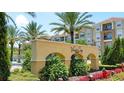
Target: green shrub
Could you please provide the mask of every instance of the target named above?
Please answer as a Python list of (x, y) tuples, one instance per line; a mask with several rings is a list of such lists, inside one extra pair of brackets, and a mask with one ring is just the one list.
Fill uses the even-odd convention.
[(114, 69), (119, 67), (115, 65), (100, 65), (99, 68), (99, 70), (102, 70), (104, 67), (107, 71), (108, 70)]
[(48, 58), (46, 62), (45, 66), (48, 66), (59, 63), (60, 62), (62, 62), (62, 59), (58, 56), (52, 56), (48, 57)]
[[(108, 65), (114, 65), (121, 62), (120, 53), (120, 47), (121, 49), (120, 45), (121, 47), (121, 42), (119, 41), (122, 41), (118, 38), (119, 39), (116, 39), (114, 43), (107, 56), (108, 62), (107, 66)], [(118, 56), (117, 57), (117, 55), (118, 55)]]
[(67, 40), (64, 42), (68, 43), (71, 43), (71, 40)]
[(107, 62), (109, 62), (107, 57), (109, 52), (111, 48), (107, 46), (106, 45), (104, 52), (101, 56), (101, 63), (105, 65), (106, 65), (110, 64)]
[(24, 61), (22, 65), (23, 69), (26, 70), (31, 71), (31, 49), (27, 49), (26, 51), (25, 49), (24, 56)]
[(10, 64), (8, 52), (7, 45), (7, 22), (5, 17), (6, 17), (4, 12), (0, 12), (0, 80), (4, 81), (2, 80), (8, 80), (8, 78), (10, 74)]
[(122, 64), (124, 61), (124, 38), (121, 39), (121, 43), (120, 54), (120, 60)]
[(89, 70), (87, 63), (80, 59), (75, 59), (71, 61), (70, 74), (72, 76), (77, 76), (86, 75), (88, 72), (88, 68)]
[(83, 45), (87, 45), (87, 44), (86, 40), (80, 39), (81, 40), (77, 40), (76, 43), (79, 44)]
[(61, 60), (59, 57), (56, 56), (52, 58), (48, 61), (48, 63), (44, 68), (39, 71), (39, 78), (40, 80), (49, 81), (47, 80), (55, 81), (59, 79), (60, 78), (64, 79), (62, 80), (67, 80), (68, 78), (69, 73), (68, 69), (65, 65)]
[(60, 78), (62, 78), (64, 80), (68, 80), (69, 71), (68, 70), (66, 66), (62, 63), (56, 63), (58, 64), (54, 64), (48, 67), (44, 67), (39, 73), (39, 76), (40, 80), (45, 80), (46, 81), (50, 80), (51, 81), (55, 81), (59, 79)]

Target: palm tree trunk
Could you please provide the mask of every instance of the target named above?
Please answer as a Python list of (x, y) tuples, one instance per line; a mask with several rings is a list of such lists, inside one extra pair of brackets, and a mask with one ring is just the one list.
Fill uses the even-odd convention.
[(20, 60), (21, 48), (21, 44), (19, 42), (19, 45), (18, 50), (19, 48), (18, 53), (18, 61), (20, 64)]
[(74, 31), (71, 31), (71, 35), (70, 33), (71, 37), (71, 43), (74, 44)]
[(12, 42), (11, 44), (11, 58), (10, 59), (12, 63), (13, 60), (13, 48), (14, 44)]

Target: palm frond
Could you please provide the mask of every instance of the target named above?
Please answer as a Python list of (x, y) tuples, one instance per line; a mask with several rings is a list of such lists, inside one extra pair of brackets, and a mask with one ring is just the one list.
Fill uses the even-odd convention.
[(41, 31), (42, 25), (38, 25), (36, 22), (32, 21), (25, 27), (21, 27), (25, 30), (26, 30), (25, 35), (29, 40), (30, 37), (30, 40), (35, 39), (38, 37), (40, 36), (38, 35), (44, 35), (45, 33), (45, 31)]
[(26, 12), (33, 17), (37, 17), (36, 16), (35, 12)]
[(15, 22), (9, 15), (5, 13), (5, 15), (8, 21), (11, 20), (15, 27), (16, 29), (17, 27), (17, 26)]

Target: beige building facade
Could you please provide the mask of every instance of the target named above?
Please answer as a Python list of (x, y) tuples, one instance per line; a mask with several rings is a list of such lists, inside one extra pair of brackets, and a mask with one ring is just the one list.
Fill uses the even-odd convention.
[(98, 23), (97, 25), (96, 23), (95, 30), (95, 35), (96, 33), (95, 37), (96, 36), (95, 40), (96, 42), (96, 46), (100, 49), (102, 50), (100, 51), (103, 51), (105, 46), (111, 46), (115, 40), (116, 38), (120, 37), (120, 38), (124, 37), (124, 18), (110, 18), (108, 19)]
[[(94, 45), (95, 40), (94, 42), (95, 35), (94, 37), (95, 34), (94, 31), (95, 33), (94, 28), (82, 28), (79, 32), (75, 32), (74, 38), (76, 39), (74, 39), (76, 44), (77, 40), (85, 40), (88, 45)], [(51, 41), (64, 42), (66, 42), (67, 40), (67, 42), (71, 40), (71, 38), (70, 34), (64, 33), (62, 34), (58, 34), (54, 35), (51, 37)]]
[(32, 42), (32, 65), (31, 69), (32, 73), (37, 74), (38, 74), (39, 70), (43, 68), (45, 65), (47, 59), (46, 59), (49, 55), (54, 54), (58, 55), (62, 57), (66, 66), (70, 67), (71, 59), (72, 61), (72, 56), (75, 55), (79, 57), (81, 58), (79, 59), (90, 60), (91, 60), (91, 64), (90, 65), (91, 69), (97, 70), (98, 68), (99, 70), (99, 51), (97, 47), (96, 46), (86, 45), (70, 44), (59, 42), (50, 41), (44, 40), (35, 40), (33, 41)]

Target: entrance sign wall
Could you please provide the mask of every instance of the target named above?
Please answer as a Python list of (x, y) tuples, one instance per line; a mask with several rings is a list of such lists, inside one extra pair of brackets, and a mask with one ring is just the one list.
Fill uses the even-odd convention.
[(86, 45), (72, 44), (57, 42), (42, 40), (36, 40), (32, 41), (32, 64), (31, 69), (32, 73), (37, 74), (38, 74), (39, 70), (42, 69), (45, 65), (46, 59), (48, 55), (53, 53), (57, 53), (61, 55), (63, 55), (64, 59), (65, 66), (66, 64), (69, 68), (70, 67), (71, 57), (72, 55), (76, 53), (77, 54), (81, 55), (83, 58), (83, 59), (87, 59), (88, 57), (91, 61), (91, 69), (97, 69), (95, 70), (99, 69), (99, 59), (98, 61), (99, 57), (98, 59), (99, 52), (98, 48), (96, 46)]

